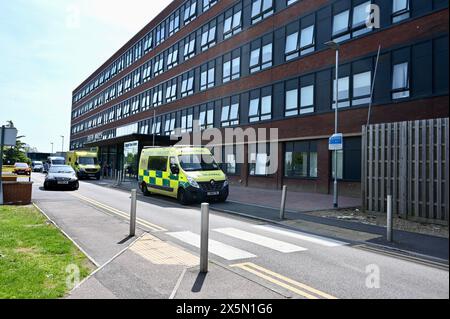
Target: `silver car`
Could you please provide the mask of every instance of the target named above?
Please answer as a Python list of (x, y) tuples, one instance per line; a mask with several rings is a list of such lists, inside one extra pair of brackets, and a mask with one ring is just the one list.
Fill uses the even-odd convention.
[(63, 165), (52, 165), (49, 170), (46, 176), (44, 184), (44, 190), (59, 188), (64, 189), (79, 190), (79, 182), (75, 172), (71, 166)]

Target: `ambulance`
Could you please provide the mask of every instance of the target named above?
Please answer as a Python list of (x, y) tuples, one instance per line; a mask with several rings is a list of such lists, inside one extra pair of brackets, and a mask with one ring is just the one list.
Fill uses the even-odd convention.
[(229, 193), (229, 185), (227, 177), (216, 162), (213, 157), (209, 149), (201, 147), (147, 147), (142, 150), (139, 166), (139, 185), (144, 195), (157, 194), (167, 196), (178, 199), (181, 204), (186, 205), (195, 202), (214, 201), (219, 202), (223, 202), (227, 200)]
[(73, 151), (66, 154), (66, 163), (72, 167), (75, 171), (79, 179), (88, 178), (95, 178), (99, 180), (101, 176), (101, 166), (99, 165), (97, 152), (87, 151)]

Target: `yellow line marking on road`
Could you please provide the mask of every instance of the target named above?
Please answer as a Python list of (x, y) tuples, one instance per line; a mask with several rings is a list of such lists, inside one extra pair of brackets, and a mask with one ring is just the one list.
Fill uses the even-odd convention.
[(286, 277), (280, 274), (274, 272), (252, 263), (246, 263), (233, 265), (230, 267), (240, 268), (253, 274), (268, 281), (293, 292), (308, 299), (318, 299), (321, 297), (327, 299), (338, 299), (333, 296), (309, 286)]
[[(92, 204), (103, 209), (108, 211), (109, 212), (124, 218), (128, 220), (130, 219), (129, 215), (124, 212), (92, 199), (79, 194), (71, 194), (75, 197)], [(151, 223), (147, 221), (140, 218), (137, 218), (137, 223), (141, 225), (151, 229), (151, 230), (159, 232), (163, 232), (167, 231), (167, 229)]]

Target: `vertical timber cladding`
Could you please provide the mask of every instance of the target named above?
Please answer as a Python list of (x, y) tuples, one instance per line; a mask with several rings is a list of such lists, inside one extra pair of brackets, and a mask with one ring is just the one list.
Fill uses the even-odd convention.
[(362, 129), (362, 147), (363, 151), (362, 160), (362, 194), (363, 208), (368, 211), (386, 213), (386, 199), (388, 195), (393, 195), (393, 212), (401, 217), (443, 224), (448, 224), (449, 212), (449, 118), (405, 122), (376, 124)]

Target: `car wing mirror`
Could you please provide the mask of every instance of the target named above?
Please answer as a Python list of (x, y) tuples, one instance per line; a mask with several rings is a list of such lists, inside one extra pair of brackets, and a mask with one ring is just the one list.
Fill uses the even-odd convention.
[(173, 175), (178, 175), (180, 172), (178, 165), (174, 164), (172, 165), (171, 166), (171, 171)]

